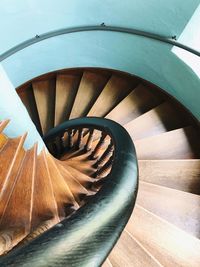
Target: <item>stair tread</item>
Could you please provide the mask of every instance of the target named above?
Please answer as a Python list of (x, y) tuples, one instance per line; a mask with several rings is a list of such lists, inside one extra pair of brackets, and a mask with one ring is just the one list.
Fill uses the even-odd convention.
[(60, 164), (57, 165), (57, 166), (61, 174), (65, 180), (71, 191), (75, 199), (79, 204), (80, 202), (80, 196), (83, 195), (88, 195), (88, 190), (80, 184), (78, 180), (77, 181), (73, 175), (67, 170), (67, 168)]
[(199, 253), (200, 245), (200, 240), (194, 237), (182, 230), (148, 211), (136, 204), (133, 213), (125, 229), (140, 242), (144, 248), (148, 250), (152, 255), (155, 258), (164, 266), (171, 267), (177, 266), (186, 267), (190, 266), (197, 267), (200, 265), (200, 257)]
[(65, 162), (66, 166), (70, 166), (85, 174), (86, 175), (90, 176), (93, 175), (96, 170), (93, 166), (94, 162), (95, 161), (84, 161), (80, 162), (79, 160), (68, 160)]
[(97, 73), (93, 72), (89, 70), (85, 70), (83, 74), (78, 90), (73, 106), (70, 116), (70, 119), (74, 119), (74, 118), (86, 116), (89, 111), (99, 95), (106, 84), (108, 80), (109, 76), (104, 73), (98, 71)]
[(187, 160), (181, 159), (183, 160), (139, 160), (139, 170), (140, 170), (139, 174), (140, 180), (151, 183), (172, 188), (183, 191), (195, 194), (200, 194), (200, 159), (191, 159)]
[(4, 209), (8, 199), (15, 180), (25, 154), (25, 152), (23, 148), (24, 140), (25, 142), (26, 135), (24, 135), (24, 136), (12, 139), (8, 139), (7, 143), (5, 145), (0, 152), (0, 186), (1, 190), (0, 195), (0, 215), (2, 215), (3, 209)]
[[(69, 165), (68, 164), (67, 169), (72, 175), (82, 186), (87, 187), (87, 184), (95, 181), (95, 179), (81, 172), (74, 168)], [(62, 165), (62, 162), (61, 163)]]
[(73, 194), (70, 189), (63, 177), (59, 171), (59, 168), (58, 170), (56, 162), (53, 158), (48, 152), (46, 155), (46, 156), (48, 164), (48, 167), (51, 179), (53, 190), (54, 196), (57, 204), (58, 212), (60, 219), (64, 219), (66, 214), (65, 215), (65, 210), (67, 206), (73, 206), (77, 208), (78, 208), (78, 205), (74, 198)]
[(113, 75), (108, 82), (92, 107), (87, 115), (88, 116), (94, 116), (103, 117), (109, 113), (118, 103), (132, 91), (137, 82), (135, 81), (126, 81), (128, 80), (114, 75)]
[(58, 222), (59, 220), (57, 205), (54, 197), (52, 185), (50, 176), (47, 164), (44, 150), (43, 149), (37, 157), (36, 162), (36, 170), (34, 186), (33, 203), (32, 216), (32, 220), (31, 231), (32, 231), (36, 228), (43, 222), (52, 220), (52, 225)]
[(198, 134), (192, 126), (186, 127), (171, 131), (154, 136), (138, 140), (134, 142), (136, 149), (138, 159), (147, 159), (145, 160), (152, 159), (183, 159), (200, 158), (200, 148)]
[(117, 106), (106, 115), (106, 118), (113, 120), (123, 125), (136, 118), (140, 116), (144, 113), (158, 105), (162, 102), (162, 99), (153, 93), (150, 88), (142, 84), (139, 84), (133, 91), (129, 93), (129, 95), (124, 98)]
[(44, 134), (46, 134), (50, 129), (54, 127), (55, 101), (55, 80), (53, 79), (47, 79), (49, 80), (45, 80), (37, 81), (33, 82), (32, 85), (36, 103), (37, 108), (41, 126), (43, 135)]
[(154, 108), (133, 120), (128, 123), (124, 126), (125, 128), (129, 133), (133, 139), (134, 140), (142, 139), (151, 136), (157, 135), (169, 131), (183, 127), (187, 125), (187, 123), (186, 119), (181, 116), (181, 114), (177, 108), (175, 109), (173, 104), (169, 102), (163, 102), (163, 103)]
[(23, 90), (20, 90), (18, 93), (29, 114), (29, 115), (34, 123), (36, 127), (40, 134), (42, 134), (42, 130), (40, 122), (39, 113), (38, 115), (38, 110), (37, 108), (35, 99), (32, 86), (30, 84), (30, 86)]
[(155, 260), (149, 252), (142, 247), (139, 243), (129, 232), (125, 230), (120, 237), (120, 238), (115, 246), (109, 256), (110, 261), (113, 267), (119, 267), (123, 266), (130, 267), (134, 266), (139, 267), (147, 266), (150, 267), (162, 267), (157, 260)]
[(81, 74), (77, 73), (71, 73), (69, 74), (58, 74), (56, 80), (56, 90), (55, 111), (55, 126), (56, 126), (68, 119), (76, 96), (80, 81), (81, 77)]
[(144, 182), (140, 181), (138, 195), (137, 200), (137, 204), (152, 212), (177, 226), (187, 232), (199, 238), (200, 236), (199, 228), (200, 210), (199, 208), (200, 204), (200, 196), (193, 194), (165, 187)]
[(10, 239), (10, 249), (20, 241), (30, 232), (31, 220), (32, 206), (33, 184), (35, 176), (35, 166), (36, 146), (26, 152), (22, 165), (17, 176), (13, 190), (12, 190), (7, 204), (1, 217), (0, 223), (0, 227), (2, 232), (9, 233)]

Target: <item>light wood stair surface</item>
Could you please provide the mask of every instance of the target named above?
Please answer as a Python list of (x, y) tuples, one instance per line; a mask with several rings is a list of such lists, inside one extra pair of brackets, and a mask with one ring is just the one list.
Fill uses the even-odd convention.
[(20, 90), (19, 95), (29, 114), (29, 115), (34, 123), (39, 133), (42, 134), (42, 130), (40, 120), (36, 103), (35, 98), (33, 91), (32, 84), (29, 87), (24, 90)]
[(119, 241), (118, 241), (116, 245), (112, 251), (109, 257), (109, 259), (113, 267), (119, 267), (124, 266), (131, 267), (136, 266), (161, 267), (163, 266), (155, 259), (152, 256), (147, 250), (143, 248), (141, 244), (126, 230), (122, 233), (122, 234)]
[(176, 129), (186, 126), (187, 126), (187, 123), (186, 119), (184, 120), (178, 110), (174, 108), (172, 103), (166, 102), (165, 102), (147, 112), (141, 116), (133, 120), (124, 126), (134, 140), (141, 139), (152, 136), (157, 135)]
[(15, 183), (14, 187), (10, 191), (11, 193), (7, 202), (4, 207), (4, 210), (1, 217), (0, 222), (0, 229), (4, 229), (3, 233), (7, 232), (10, 239), (8, 243), (10, 243), (10, 247), (7, 247), (9, 250), (25, 237), (30, 231), (31, 227), (32, 210), (33, 194), (33, 187), (35, 176), (35, 166), (36, 148), (34, 147), (28, 151), (27, 151)]
[(53, 79), (49, 80), (45, 80), (34, 82), (32, 83), (34, 95), (35, 96), (36, 104), (39, 116), (41, 126), (43, 135), (44, 134), (46, 134), (50, 129), (54, 127), (55, 101), (55, 81), (56, 80)]
[(144, 113), (153, 108), (159, 104), (163, 101), (161, 97), (160, 96), (156, 96), (150, 91), (148, 87), (142, 84), (139, 84), (115, 107), (106, 115), (106, 118), (113, 120), (123, 125), (131, 121), (140, 116)]
[(51, 220), (54, 222), (58, 222), (59, 220), (58, 210), (57, 208), (56, 201), (54, 196), (52, 184), (48, 167), (44, 150), (38, 155), (38, 158), (36, 168), (36, 175), (37, 179), (35, 179), (34, 187), (33, 204), (32, 221), (31, 230), (33, 230), (39, 226), (41, 222), (42, 221), (46, 221)]
[(13, 183), (15, 182), (18, 172), (19, 169), (23, 161), (25, 154), (24, 150), (23, 149), (23, 144), (25, 140), (25, 134), (24, 136), (17, 138), (12, 139), (8, 139), (8, 141), (5, 145), (0, 152), (0, 186), (1, 190), (0, 195), (0, 216), (2, 216), (4, 210), (7, 204), (7, 202), (13, 189)]
[(70, 115), (70, 119), (86, 116), (89, 111), (106, 84), (108, 80), (109, 76), (109, 75), (104, 73), (100, 73), (96, 74), (95, 72), (89, 71), (85, 71), (83, 74), (78, 91), (76, 97), (74, 101), (73, 107)]
[(97, 116), (102, 117), (106, 115), (109, 112), (125, 97), (132, 91), (134, 87), (137, 83), (136, 81), (131, 83), (125, 79), (116, 76), (112, 76), (103, 90), (99, 96), (91, 109), (87, 115), (88, 116)]
[[(200, 207), (200, 196), (193, 194), (173, 189), (144, 182), (141, 181), (139, 185), (140, 189), (138, 194), (137, 203), (141, 206), (164, 219), (172, 223), (182, 229), (199, 238), (200, 236), (199, 226), (200, 212), (199, 205)], [(162, 203), (162, 205), (159, 204)]]
[(200, 242), (198, 238), (193, 237), (189, 234), (175, 226), (169, 223), (157, 216), (141, 207), (136, 205), (132, 215), (125, 229), (136, 239), (141, 243), (144, 248), (151, 252), (152, 256), (158, 260), (163, 266), (172, 267), (177, 266), (186, 267), (190, 266), (194, 267), (198, 267), (200, 264), (200, 256), (199, 252), (200, 246)]
[(195, 194), (200, 194), (200, 160), (196, 159), (191, 160), (187, 160), (183, 159), (184, 160), (139, 160), (140, 180), (143, 181), (163, 186), (183, 191)]
[(71, 73), (69, 74), (61, 74), (57, 75), (56, 80), (56, 84), (55, 113), (55, 126), (56, 126), (68, 119), (76, 96), (80, 81), (80, 75), (75, 73)]
[(144, 159), (148, 160), (157, 159), (190, 159), (199, 158), (200, 154), (199, 142), (199, 138), (197, 133), (193, 127), (190, 126), (183, 128), (163, 133), (159, 135), (154, 136), (138, 140), (135, 141), (135, 145), (138, 159)]

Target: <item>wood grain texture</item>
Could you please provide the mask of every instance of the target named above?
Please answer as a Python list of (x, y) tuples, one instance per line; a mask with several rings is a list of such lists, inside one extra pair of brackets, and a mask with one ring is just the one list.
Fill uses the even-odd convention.
[(9, 139), (5, 146), (2, 149), (0, 155), (0, 189), (1, 187), (0, 196), (0, 218), (1, 218), (7, 205), (9, 199), (13, 189), (18, 174), (20, 170), (21, 165), (23, 161), (25, 153), (23, 146), (25, 139), (26, 135), (24, 135), (24, 136), (13, 139)]
[(32, 83), (33, 90), (40, 121), (41, 126), (43, 134), (47, 133), (50, 129), (54, 127), (55, 106), (55, 81), (53, 78), (52, 80), (36, 81)]
[(68, 165), (69, 166), (70, 166), (77, 169), (79, 171), (88, 176), (92, 176), (96, 170), (93, 166), (93, 163), (94, 165), (95, 161), (88, 161), (88, 160), (86, 161), (84, 160), (80, 162), (79, 160), (75, 160), (74, 158), (72, 159), (70, 159), (65, 162), (66, 169)]
[(134, 209), (133, 213), (125, 229), (136, 239), (141, 243), (143, 247), (151, 253), (153, 257), (157, 259), (163, 266), (172, 267), (176, 266), (179, 267), (186, 267), (190, 266), (195, 267), (200, 267), (200, 256), (199, 252), (200, 248), (200, 241), (196, 238), (175, 226), (137, 205), (136, 205)]
[(42, 222), (51, 220), (52, 221), (52, 225), (58, 222), (59, 222), (59, 218), (57, 206), (53, 192), (53, 189), (49, 171), (48, 168), (44, 150), (37, 156), (36, 165), (36, 178), (34, 183), (33, 200), (32, 220), (31, 225), (31, 231), (32, 231), (39, 226)]
[(72, 73), (70, 74), (58, 74), (56, 80), (56, 91), (55, 112), (55, 126), (56, 126), (68, 119), (75, 99), (79, 85), (81, 77), (81, 75), (79, 74)]
[(199, 138), (198, 134), (194, 128), (190, 126), (175, 130), (158, 135), (150, 137), (144, 139), (136, 140), (134, 144), (135, 144), (138, 159), (148, 160), (157, 159), (191, 159), (200, 158), (200, 149)]
[(90, 71), (85, 71), (83, 74), (78, 91), (76, 96), (70, 116), (70, 119), (86, 116), (89, 111), (106, 84), (108, 80), (109, 76), (108, 73), (106, 76), (104, 73), (98, 72), (97, 73)]
[(142, 139), (148, 137), (161, 134), (169, 131), (187, 126), (187, 122), (181, 115), (178, 111), (172, 104), (173, 103), (165, 102), (149, 111), (125, 125), (125, 129), (128, 131), (134, 141), (135, 140)]
[(200, 208), (199, 210), (200, 202), (200, 196), (193, 194), (173, 189), (144, 182), (141, 181), (139, 185), (139, 190), (137, 200), (138, 204), (146, 209), (168, 221), (198, 238), (200, 237), (200, 227), (199, 223), (200, 219)]
[(150, 88), (142, 84), (140, 84), (131, 92), (114, 108), (106, 115), (106, 118), (113, 120), (123, 125), (136, 118), (140, 116), (144, 113), (148, 111), (158, 105), (163, 101), (161, 97), (153, 93)]
[(67, 165), (67, 169), (71, 174), (80, 184), (86, 188), (92, 183), (96, 180), (95, 179), (90, 177), (91, 176), (86, 175), (83, 173), (79, 171), (75, 168), (74, 168), (69, 165)]
[(84, 195), (88, 195), (88, 191), (80, 184), (78, 180), (75, 179), (72, 175), (67, 169), (66, 166), (64, 169), (63, 165), (59, 164), (61, 165), (57, 165), (58, 168), (62, 176), (66, 182), (70, 189), (76, 201), (80, 204), (82, 199), (83, 194)]
[(35, 175), (35, 166), (36, 150), (36, 146), (31, 149), (27, 151), (21, 168), (17, 177), (14, 188), (11, 191), (9, 199), (0, 221), (0, 229), (4, 229), (3, 232), (5, 231), (12, 232), (12, 241), (10, 245), (10, 249), (25, 237), (29, 233), (31, 225), (32, 206), (33, 190), (33, 186)]
[(103, 90), (99, 96), (91, 109), (87, 115), (88, 116), (94, 116), (103, 117), (109, 113), (119, 102), (131, 92), (136, 85), (138, 81), (129, 81), (120, 77), (113, 75), (108, 82)]
[(42, 132), (39, 115), (38, 112), (33, 91), (31, 84), (30, 86), (23, 90), (22, 90), (18, 93), (29, 114), (29, 115), (34, 123), (36, 127), (40, 134), (42, 133)]
[(130, 267), (142, 267), (146, 266), (151, 267), (162, 267), (152, 256), (148, 251), (144, 249), (138, 241), (126, 230), (124, 230), (119, 240), (113, 249), (109, 256), (110, 261), (113, 267), (119, 267), (123, 266)]
[(200, 194), (200, 160), (196, 159), (191, 160), (139, 160), (139, 170), (140, 180), (143, 181), (163, 186), (183, 191), (195, 194)]
[(70, 189), (60, 172), (57, 166), (56, 162), (53, 158), (49, 153), (46, 154), (47, 162), (47, 163), (51, 179), (52, 186), (55, 199), (57, 206), (59, 217), (60, 219), (64, 219), (66, 214), (65, 215), (65, 210), (67, 206), (73, 206), (77, 208), (78, 208), (78, 205)]

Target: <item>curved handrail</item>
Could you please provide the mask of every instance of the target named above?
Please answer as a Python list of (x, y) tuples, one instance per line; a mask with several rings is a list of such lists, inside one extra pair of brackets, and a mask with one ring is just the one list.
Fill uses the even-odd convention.
[(194, 54), (198, 56), (200, 56), (200, 52), (196, 50), (177, 41), (176, 40), (176, 36), (174, 36), (168, 37), (146, 31), (143, 31), (138, 29), (122, 27), (114, 26), (108, 26), (103, 23), (100, 25), (82, 26), (67, 28), (60, 29), (48, 32), (41, 34), (36, 34), (34, 37), (27, 40), (17, 45), (6, 51), (0, 55), (0, 62), (17, 52), (33, 44), (37, 43), (46, 39), (61, 35), (79, 32), (96, 31), (108, 31), (122, 33), (130, 34), (140, 36), (158, 41), (176, 46)]
[(91, 127), (97, 129), (106, 131), (112, 137), (115, 148), (115, 155), (113, 165), (109, 177), (98, 192), (87, 204), (83, 206), (69, 218), (64, 220), (28, 244), (11, 252), (0, 260), (1, 267), (15, 266), (16, 267), (31, 267), (54, 266), (61, 267), (68, 266), (73, 267), (96, 266), (100, 266), (106, 258), (122, 232), (132, 212), (137, 194), (138, 182), (138, 172), (136, 155), (133, 143), (127, 131), (121, 126), (115, 122), (107, 119), (91, 117), (92, 118), (83, 118), (71, 120), (60, 125), (49, 132), (44, 139), (48, 141), (64, 132), (69, 128), (79, 126), (84, 128)]

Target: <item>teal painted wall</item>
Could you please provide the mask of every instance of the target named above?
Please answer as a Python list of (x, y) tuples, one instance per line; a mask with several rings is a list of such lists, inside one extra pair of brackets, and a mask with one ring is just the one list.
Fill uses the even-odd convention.
[[(59, 69), (75, 67), (102, 67), (116, 69), (132, 73), (152, 82), (164, 89), (175, 97), (194, 113), (195, 117), (200, 118), (200, 109), (199, 105), (200, 93), (200, 83), (199, 79), (192, 70), (171, 51), (172, 47), (158, 42), (139, 37), (126, 34), (103, 32), (83, 32), (52, 38), (38, 43), (19, 52), (2, 62), (4, 69), (15, 87), (41, 74)], [(111, 25), (136, 28), (157, 33), (168, 36), (177, 35), (178, 38), (200, 2), (199, 0), (186, 1), (178, 0), (159, 1), (157, 0), (126, 0), (122, 1), (108, 0), (102, 2), (95, 0), (80, 1), (82, 0), (72, 1), (42, 1), (34, 0), (25, 1), (2, 0), (0, 4), (0, 17), (2, 28), (1, 34), (4, 40), (0, 45), (0, 51), (3, 52), (7, 49), (21, 42), (38, 34), (65, 27), (80, 26), (105, 23)]]
[(8, 136), (12, 138), (24, 135), (27, 131), (28, 133), (24, 146), (27, 149), (32, 147), (35, 142), (38, 142), (38, 152), (44, 147), (44, 144), (29, 116), (25, 108), (9, 80), (1, 65), (0, 66), (0, 121), (6, 119), (10, 119), (9, 125), (5, 128), (4, 133)]

